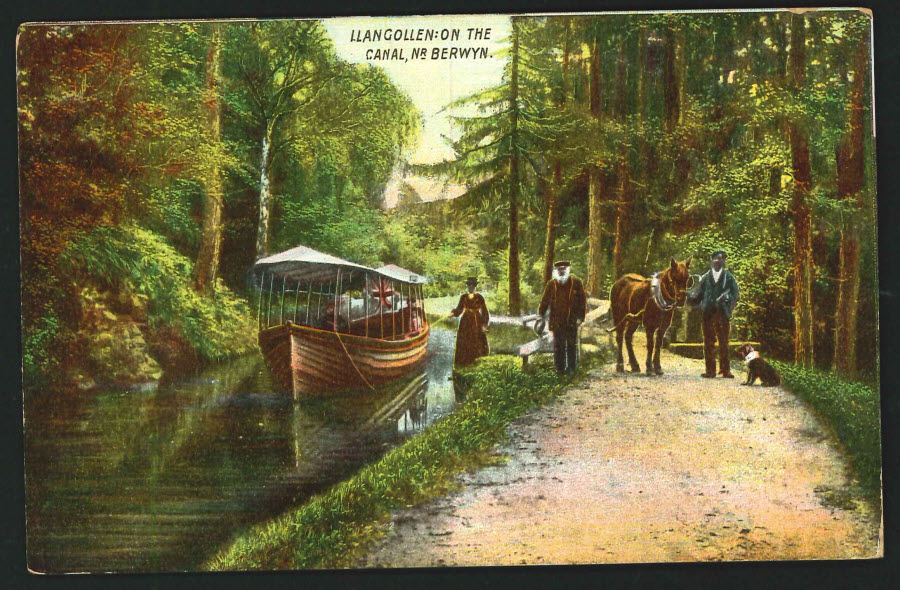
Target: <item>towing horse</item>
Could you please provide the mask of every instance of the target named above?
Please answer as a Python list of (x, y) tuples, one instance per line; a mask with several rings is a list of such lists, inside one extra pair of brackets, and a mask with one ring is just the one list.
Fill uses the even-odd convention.
[(660, 352), (664, 335), (671, 323), (676, 307), (683, 305), (691, 276), (689, 270), (692, 257), (688, 257), (685, 261), (677, 262), (672, 258), (669, 267), (649, 278), (636, 274), (625, 274), (613, 284), (610, 294), (610, 305), (614, 326), (609, 332), (615, 331), (618, 351), (616, 370), (624, 373), (623, 337), (626, 343), (631, 371), (635, 373), (640, 372), (640, 366), (635, 356), (632, 343), (632, 336), (643, 320), (647, 342), (646, 375), (663, 375), (660, 363)]

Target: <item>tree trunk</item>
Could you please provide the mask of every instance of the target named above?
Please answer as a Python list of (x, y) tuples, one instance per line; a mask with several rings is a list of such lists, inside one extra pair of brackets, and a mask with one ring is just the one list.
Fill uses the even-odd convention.
[[(589, 243), (587, 281), (587, 291), (590, 296), (597, 297), (601, 296), (603, 269), (601, 202), (602, 196), (601, 171), (595, 163), (589, 167), (589, 226), (588, 239)], [(599, 41), (595, 35), (591, 43), (590, 56), (590, 100), (589, 105), (591, 116), (596, 120), (600, 118), (601, 104), (601, 89), (600, 66)]]
[(553, 186), (549, 186), (549, 183), (545, 183), (545, 187), (548, 211), (547, 212), (547, 220), (546, 235), (544, 249), (544, 262), (543, 279), (545, 283), (551, 279), (555, 254), (555, 243), (557, 230), (558, 216), (558, 198), (557, 193), (561, 188), (561, 164), (558, 160), (555, 167)]
[[(635, 107), (638, 124), (638, 133), (637, 148), (638, 160), (634, 169), (634, 176), (639, 184), (645, 187), (649, 187), (656, 172), (655, 153), (645, 134), (647, 127), (647, 97), (650, 93), (643, 72), (648, 68), (648, 52), (647, 41), (648, 35), (646, 19), (639, 29), (637, 41), (638, 49), (637, 99)], [(649, 267), (653, 245), (657, 231), (656, 226), (659, 222), (654, 219), (651, 229), (651, 233), (647, 242), (646, 253), (642, 268), (637, 272), (647, 272)]]
[[(547, 187), (547, 221), (546, 236), (544, 248), (544, 264), (543, 279), (545, 283), (551, 279), (555, 255), (555, 246), (558, 218), (558, 202), (559, 194), (562, 190), (562, 164), (558, 157), (555, 164), (553, 187)], [(569, 85), (570, 23), (566, 18), (565, 26), (562, 73), (562, 95), (559, 105), (562, 109), (568, 99)]]
[(867, 78), (868, 44), (864, 38), (859, 44), (849, 105), (849, 131), (836, 151), (838, 198), (848, 200), (855, 199), (854, 214), (842, 219), (840, 241), (837, 302), (835, 308), (835, 331), (834, 368), (837, 373), (848, 378), (855, 377), (857, 367), (856, 352), (858, 309), (860, 282), (860, 241), (858, 232), (860, 212), (863, 206), (863, 191), (865, 180), (865, 161), (864, 82)]
[[(683, 51), (679, 51), (678, 42), (680, 38), (680, 32), (669, 27), (664, 34), (664, 67), (663, 84), (664, 106), (664, 126), (666, 134), (670, 135), (675, 133), (681, 116), (682, 106), (682, 84), (680, 60), (684, 58)], [(687, 186), (687, 175), (689, 168), (689, 163), (684, 154), (683, 145), (674, 152), (667, 154), (667, 158), (675, 164), (669, 177), (663, 188), (663, 201), (668, 206), (677, 201)], [(664, 219), (666, 234), (672, 224), (672, 219)]]
[(259, 204), (259, 217), (256, 250), (257, 259), (268, 255), (268, 235), (271, 200), (269, 172), (271, 160), (270, 150), (271, 140), (271, 126), (267, 124), (262, 140), (260, 163)]
[(664, 36), (664, 86), (663, 90), (665, 110), (665, 133), (673, 133), (680, 117), (679, 75), (676, 66), (676, 46), (675, 35), (673, 31), (667, 30)]
[(512, 123), (511, 134), (510, 185), (509, 218), (509, 260), (508, 265), (509, 297), (508, 301), (509, 313), (514, 316), (519, 315), (521, 307), (518, 243), (518, 206), (520, 186), (519, 169), (518, 124), (519, 111), (518, 102), (519, 32), (517, 18), (512, 18), (512, 35), (513, 39), (510, 84), (510, 99)]
[[(207, 295), (213, 293), (219, 264), (222, 240), (221, 221), (224, 203), (224, 184), (218, 160), (214, 157), (205, 179), (206, 191), (203, 207), (202, 234), (196, 267), (195, 286), (198, 291)], [(221, 102), (220, 98), (222, 29), (221, 25), (213, 24), (206, 65), (206, 87), (204, 106), (206, 113), (206, 139), (210, 147), (215, 151), (221, 147)]]
[[(630, 173), (628, 157), (628, 147), (623, 144), (620, 155), (620, 160), (617, 173), (618, 179), (618, 193), (615, 226), (615, 237), (613, 255), (613, 280), (623, 275), (623, 267), (622, 260), (624, 244), (626, 240), (626, 220), (630, 202)], [(616, 114), (622, 124), (626, 124), (627, 112), (627, 76), (625, 46), (626, 41), (623, 37), (620, 41), (617, 69)]]
[(601, 297), (603, 260), (601, 244), (602, 235), (601, 214), (601, 172), (596, 166), (592, 166), (589, 173), (589, 228), (588, 237), (589, 241), (588, 260), (588, 278), (587, 291), (591, 297)]
[(626, 226), (627, 218), (630, 202), (630, 173), (627, 161), (623, 156), (623, 161), (620, 167), (619, 174), (619, 194), (616, 212), (615, 238), (613, 258), (613, 279), (620, 277), (624, 274), (623, 263), (622, 259), (624, 246), (626, 239)]
[(687, 62), (688, 60), (684, 27), (680, 25), (676, 35), (677, 52), (676, 56), (678, 76), (679, 98), (679, 112), (677, 122), (680, 126), (683, 122), (685, 107), (685, 82), (687, 78)]
[[(807, 202), (811, 187), (810, 151), (807, 132), (795, 118), (790, 123), (790, 140), (794, 183), (791, 209), (793, 220), (794, 246), (793, 253), (794, 327), (794, 359), (797, 364), (807, 367), (812, 366), (814, 361), (812, 311), (812, 278), (813, 274), (811, 250), (811, 212)], [(803, 15), (791, 14), (791, 46), (789, 60), (789, 72), (792, 89), (796, 95), (801, 92), (805, 82), (805, 21)]]

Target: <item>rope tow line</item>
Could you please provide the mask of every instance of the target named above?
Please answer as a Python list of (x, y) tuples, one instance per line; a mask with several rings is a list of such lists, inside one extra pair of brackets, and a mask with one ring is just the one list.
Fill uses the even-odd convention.
[(373, 391), (377, 391), (375, 387), (368, 381), (359, 369), (356, 364), (345, 345), (339, 333), (335, 331), (334, 334), (335, 334), (345, 353), (351, 364), (356, 371), (359, 376), (366, 385)]

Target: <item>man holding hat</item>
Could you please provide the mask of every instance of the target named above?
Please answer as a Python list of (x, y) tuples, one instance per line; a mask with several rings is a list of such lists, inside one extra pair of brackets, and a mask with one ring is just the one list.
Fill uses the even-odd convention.
[(706, 372), (700, 376), (707, 378), (715, 378), (716, 372), (715, 344), (718, 339), (719, 373), (726, 378), (734, 378), (730, 370), (729, 351), (728, 343), (731, 317), (739, 298), (739, 289), (736, 279), (725, 267), (727, 256), (724, 250), (716, 250), (711, 256), (710, 270), (701, 277), (697, 284), (687, 296), (688, 303), (699, 307), (702, 313), (702, 328), (704, 340), (704, 355), (706, 366)]
[(542, 318), (549, 308), (549, 327), (554, 336), (554, 356), (556, 371), (560, 373), (574, 372), (577, 367), (577, 339), (578, 329), (586, 316), (586, 294), (582, 281), (570, 273), (570, 263), (566, 261), (559, 261), (554, 264), (553, 277), (545, 285), (538, 312)]

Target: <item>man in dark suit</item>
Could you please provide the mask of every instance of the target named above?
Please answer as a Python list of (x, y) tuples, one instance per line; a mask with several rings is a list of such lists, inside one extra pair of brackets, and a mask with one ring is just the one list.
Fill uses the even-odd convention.
[(707, 378), (715, 378), (716, 372), (715, 344), (718, 339), (719, 367), (719, 374), (726, 378), (734, 378), (730, 370), (729, 349), (728, 342), (731, 316), (739, 298), (739, 289), (736, 279), (725, 267), (727, 256), (723, 249), (712, 253), (710, 270), (701, 277), (698, 283), (687, 296), (688, 303), (699, 307), (702, 313), (702, 328), (704, 340), (704, 356), (707, 370), (701, 376)]
[(570, 264), (566, 261), (559, 261), (554, 264), (553, 278), (546, 284), (539, 307), (539, 315), (543, 316), (549, 307), (549, 327), (554, 336), (554, 356), (556, 371), (560, 373), (574, 372), (577, 368), (577, 339), (578, 329), (586, 316), (586, 295), (582, 281), (570, 273)]

